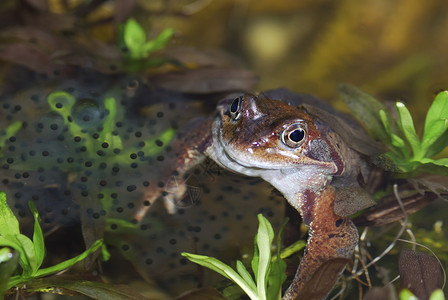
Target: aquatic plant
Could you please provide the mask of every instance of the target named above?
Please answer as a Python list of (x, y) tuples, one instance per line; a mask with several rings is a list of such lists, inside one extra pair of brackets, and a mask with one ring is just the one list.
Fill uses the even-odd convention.
[[(236, 260), (236, 271), (216, 258), (202, 255), (187, 253), (183, 252), (182, 255), (186, 257), (193, 262), (199, 264), (212, 270), (231, 280), (238, 286), (253, 300), (280, 299), (281, 297), (282, 285), (286, 278), (285, 272), (286, 268), (286, 263), (281, 259), (298, 251), (304, 247), (305, 243), (301, 241), (288, 248), (286, 256), (280, 254), (281, 242), (281, 237), (286, 221), (280, 230), (277, 237), (276, 254), (273, 258), (271, 255), (271, 248), (274, 235), (273, 229), (270, 223), (262, 214), (258, 214), (259, 225), (257, 234), (254, 239), (254, 252), (251, 265), (255, 280), (240, 260)], [(227, 296), (236, 296), (231, 294)]]
[[(407, 289), (404, 289), (400, 291), (399, 295), (399, 299), (402, 300), (418, 300), (418, 299), (412, 292)], [(430, 297), (429, 300), (445, 300), (445, 296), (444, 295), (443, 290), (439, 289), (433, 292)]]
[(147, 35), (143, 27), (133, 18), (129, 18), (124, 25), (123, 34), (123, 39), (124, 43), (127, 48), (129, 58), (134, 59), (143, 59), (148, 57), (151, 53), (161, 49), (165, 46), (174, 34), (174, 30), (171, 28), (167, 28), (162, 31), (158, 36), (153, 39), (149, 40), (147, 39)]
[[(104, 245), (102, 240), (98, 240), (84, 252), (77, 256), (53, 266), (45, 268), (41, 268), (46, 252), (43, 232), (40, 226), (40, 219), (34, 203), (29, 201), (29, 207), (33, 215), (35, 221), (33, 238), (32, 240), (20, 233), (18, 221), (9, 207), (6, 200), (6, 194), (0, 191), (0, 248), (1, 254), (2, 262), (0, 270), (0, 277), (6, 279), (7, 284), (3, 286), (3, 290), (0, 290), (0, 296), (13, 287), (20, 287), (24, 284), (39, 278), (55, 274), (71, 267), (78, 262), (83, 260), (90, 254), (94, 252)], [(3, 264), (10, 262), (17, 264), (17, 260), (23, 273), (7, 278), (9, 273), (15, 273), (15, 268), (8, 267), (5, 271)], [(14, 249), (19, 254), (15, 254), (9, 248)]]
[(435, 98), (427, 113), (423, 131), (422, 138), (420, 139), (415, 129), (413, 120), (409, 111), (402, 102), (396, 102), (395, 108), (398, 116), (397, 120), (394, 119), (383, 104), (369, 95), (354, 87), (346, 85), (342, 85), (340, 89), (344, 100), (352, 112), (367, 129), (372, 136), (384, 143), (389, 151), (381, 155), (382, 165), (384, 167), (400, 173), (408, 173), (408, 177), (413, 175), (416, 172), (426, 172), (444, 175), (448, 175), (448, 158), (442, 158), (436, 159), (432, 158), (448, 146), (448, 91), (440, 92)]
[(119, 24), (119, 30), (121, 33), (120, 41), (121, 47), (125, 50), (123, 53), (126, 60), (125, 65), (128, 71), (136, 71), (143, 70), (149, 67), (153, 67), (161, 65), (168, 62), (174, 62), (171, 59), (151, 57), (150, 54), (159, 50), (163, 49), (170, 40), (174, 33), (174, 29), (170, 28), (166, 28), (157, 36), (153, 39), (148, 39), (147, 34), (142, 26), (133, 18), (129, 18), (125, 24)]

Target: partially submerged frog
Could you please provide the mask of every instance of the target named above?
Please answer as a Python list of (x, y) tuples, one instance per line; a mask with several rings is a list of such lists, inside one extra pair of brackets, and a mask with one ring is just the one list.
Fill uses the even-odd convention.
[[(368, 194), (357, 183), (367, 176), (369, 171), (368, 165), (363, 158), (372, 154), (377, 150), (364, 135), (355, 129), (343, 117), (337, 116), (317, 99), (309, 96), (296, 94), (283, 89), (266, 92), (258, 96), (247, 94), (229, 97), (221, 101), (217, 106), (218, 113), (214, 117), (197, 119), (191, 122), (178, 136), (172, 146), (174, 154), (168, 161), (170, 166), (176, 166), (176, 170), (167, 168), (162, 177), (170, 178), (160, 185), (151, 187), (147, 190), (146, 197), (148, 201), (152, 202), (161, 195), (168, 201), (174, 201), (186, 191), (179, 178), (184, 178), (190, 169), (208, 157), (224, 168), (248, 176), (261, 177), (282, 193), (287, 200), (301, 215), (305, 224), (309, 230), (309, 237), (305, 251), (294, 280), (284, 295), (284, 299), (300, 299), (300, 292), (307, 282), (324, 263), (337, 258), (350, 258), (358, 242), (358, 231), (348, 216), (361, 209), (374, 204)], [(344, 268), (345, 264), (340, 266), (334, 277), (335, 281)], [(143, 216), (147, 207), (140, 209), (138, 219)], [(348, 140), (357, 145), (347, 144)]]

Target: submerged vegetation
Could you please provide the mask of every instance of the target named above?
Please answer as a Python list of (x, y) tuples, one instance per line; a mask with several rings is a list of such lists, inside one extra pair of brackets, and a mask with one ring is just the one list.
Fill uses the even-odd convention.
[[(0, 272), (5, 284), (0, 291), (0, 297), (3, 297), (6, 291), (15, 287), (20, 288), (27, 285), (32, 286), (32, 281), (42, 277), (46, 277), (57, 273), (66, 270), (96, 251), (104, 245), (102, 240), (98, 240), (82, 254), (53, 266), (45, 268), (41, 268), (46, 253), (43, 232), (40, 226), (40, 219), (34, 203), (29, 201), (30, 209), (33, 215), (35, 223), (34, 228), (33, 241), (26, 236), (20, 233), (18, 221), (8, 206), (6, 200), (6, 196), (4, 192), (0, 192), (0, 246), (2, 250), (2, 260), (0, 264)], [(8, 278), (7, 274), (16, 274), (17, 263), (21, 267), (22, 273)], [(46, 289), (31, 289), (31, 291), (46, 291)], [(59, 288), (55, 286), (52, 288)]]
[[(255, 281), (244, 265), (240, 260), (236, 260), (236, 267), (237, 271), (235, 271), (229, 266), (214, 258), (206, 256), (188, 253), (181, 253), (191, 261), (211, 269), (216, 272), (231, 280), (243, 290), (251, 300), (281, 299), (282, 285), (286, 278), (285, 272), (286, 268), (286, 263), (282, 261), (280, 254), (281, 241), (281, 237), (284, 227), (279, 231), (277, 239), (277, 252), (274, 258), (271, 254), (271, 247), (274, 236), (272, 227), (268, 220), (259, 213), (258, 218), (259, 224), (258, 231), (254, 239), (254, 252), (251, 263), (252, 270), (255, 277)], [(230, 293), (226, 296), (233, 298), (238, 298)]]

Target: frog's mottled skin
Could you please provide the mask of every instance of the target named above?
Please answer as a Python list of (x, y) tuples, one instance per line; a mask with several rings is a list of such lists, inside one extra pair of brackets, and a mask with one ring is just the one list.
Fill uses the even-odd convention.
[[(340, 216), (335, 213), (334, 206), (336, 199), (343, 203), (349, 194), (343, 183), (357, 191), (352, 195), (362, 195), (357, 180), (361, 173), (367, 173), (359, 154), (346, 144), (347, 143), (324, 122), (303, 109), (288, 104), (288, 99), (273, 100), (269, 97), (280, 93), (270, 92), (258, 97), (247, 94), (238, 98), (231, 97), (221, 101), (218, 106), (218, 114), (212, 118), (199, 119), (193, 122), (190, 128), (180, 135), (173, 146), (177, 151), (172, 158), (172, 164), (178, 166), (174, 176), (181, 176), (192, 166), (202, 161), (204, 154), (226, 169), (249, 176), (261, 177), (281, 192), (292, 206), (300, 212), (306, 225), (309, 229), (309, 238), (305, 252), (293, 282), (284, 295), (284, 299), (300, 299), (300, 292), (307, 282), (323, 263), (334, 258), (350, 258), (358, 242), (358, 231), (347, 215), (354, 212), (350, 209), (342, 209), (348, 214)], [(166, 199), (172, 200), (184, 191), (179, 187), (176, 193), (163, 193)], [(147, 191), (148, 200), (152, 201), (160, 195), (154, 188)], [(333, 275), (335, 281), (343, 269)]]

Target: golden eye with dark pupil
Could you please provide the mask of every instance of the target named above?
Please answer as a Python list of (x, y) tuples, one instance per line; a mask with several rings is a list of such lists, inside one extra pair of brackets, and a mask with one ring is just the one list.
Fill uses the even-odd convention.
[(281, 141), (286, 145), (289, 147), (295, 148), (301, 146), (305, 140), (306, 130), (304, 124), (300, 123), (295, 123), (290, 125), (282, 132), (281, 137)]
[(240, 119), (241, 117), (241, 111), (243, 99), (243, 97), (242, 96), (235, 99), (234, 99), (229, 108), (230, 115), (232, 119), (233, 120), (235, 121)]

